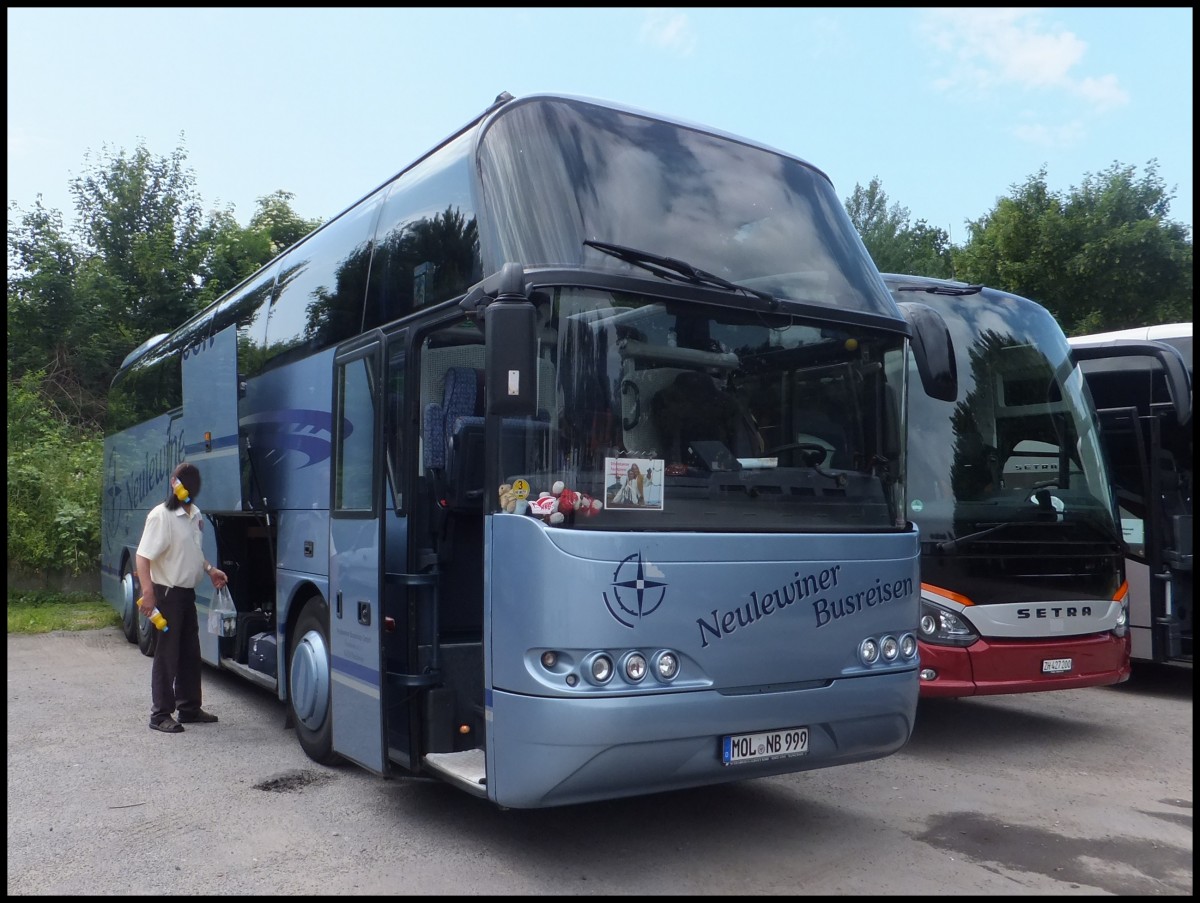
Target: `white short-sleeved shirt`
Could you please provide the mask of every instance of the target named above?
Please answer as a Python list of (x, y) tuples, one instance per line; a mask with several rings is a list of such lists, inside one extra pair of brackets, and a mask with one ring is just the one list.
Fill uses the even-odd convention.
[(169, 511), (164, 503), (160, 503), (148, 513), (143, 533), (136, 554), (150, 560), (151, 579), (155, 584), (177, 587), (194, 588), (203, 580), (205, 559), (202, 544), (202, 519), (200, 509), (192, 503), (190, 515), (183, 506)]

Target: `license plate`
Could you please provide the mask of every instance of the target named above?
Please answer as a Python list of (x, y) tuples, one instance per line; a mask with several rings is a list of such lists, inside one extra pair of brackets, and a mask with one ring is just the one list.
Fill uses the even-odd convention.
[(800, 726), (751, 734), (731, 735), (723, 737), (723, 764), (728, 765), (808, 754), (809, 727)]
[(1055, 674), (1068, 672), (1072, 669), (1073, 661), (1071, 658), (1056, 659), (1044, 660), (1042, 664), (1042, 672), (1046, 674)]

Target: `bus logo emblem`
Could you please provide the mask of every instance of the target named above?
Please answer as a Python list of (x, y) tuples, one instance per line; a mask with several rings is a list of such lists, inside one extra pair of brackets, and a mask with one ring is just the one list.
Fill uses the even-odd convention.
[(614, 571), (612, 587), (612, 600), (607, 592), (603, 593), (605, 603), (611, 615), (624, 626), (633, 628), (636, 622), (657, 610), (664, 600), (667, 583), (650, 578), (663, 576), (657, 567), (649, 562), (644, 562), (639, 551), (624, 558)]

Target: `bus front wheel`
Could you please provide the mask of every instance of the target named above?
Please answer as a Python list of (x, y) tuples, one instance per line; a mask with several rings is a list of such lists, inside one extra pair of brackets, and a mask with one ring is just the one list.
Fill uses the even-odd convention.
[(327, 604), (321, 598), (313, 598), (306, 603), (296, 623), (288, 659), (288, 705), (299, 743), (310, 759), (329, 766), (339, 759), (333, 751), (331, 704), (330, 653)]

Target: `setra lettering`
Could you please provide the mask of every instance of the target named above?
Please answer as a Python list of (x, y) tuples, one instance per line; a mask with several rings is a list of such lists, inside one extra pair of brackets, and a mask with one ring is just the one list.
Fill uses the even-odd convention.
[(1017, 618), (1021, 620), (1030, 619), (1042, 619), (1053, 618), (1062, 619), (1080, 617), (1089, 617), (1093, 615), (1093, 608), (1089, 605), (1077, 606), (1050, 606), (1035, 608), (1023, 608), (1017, 609)]

